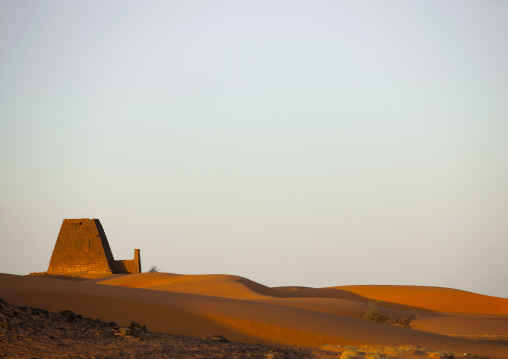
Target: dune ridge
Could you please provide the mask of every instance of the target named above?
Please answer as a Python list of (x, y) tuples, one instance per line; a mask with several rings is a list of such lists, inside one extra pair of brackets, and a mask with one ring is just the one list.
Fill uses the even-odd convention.
[(381, 301), (385, 305), (396, 307), (402, 305), (432, 311), (456, 313), (508, 314), (508, 299), (484, 295), (456, 289), (438, 287), (422, 286), (368, 285), (358, 285), (356, 286), (348, 286), (330, 287), (333, 289), (348, 292), (377, 301)]
[(176, 292), (195, 294), (226, 298), (241, 299), (258, 299), (278, 297), (290, 297), (286, 293), (278, 291), (243, 277), (230, 275), (187, 275), (160, 273), (144, 273), (112, 278), (107, 278), (103, 280), (97, 280), (96, 283), (108, 285)]

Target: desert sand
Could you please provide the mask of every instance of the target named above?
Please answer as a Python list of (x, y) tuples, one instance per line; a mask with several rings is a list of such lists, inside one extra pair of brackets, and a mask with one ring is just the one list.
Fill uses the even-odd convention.
[[(219, 334), (230, 340), (239, 342), (312, 347), (335, 346), (418, 346), (439, 350), (502, 358), (508, 358), (508, 299), (488, 296), (447, 288), (408, 286), (348, 286), (324, 288), (290, 287), (268, 287), (245, 278), (228, 275), (183, 275), (164, 273), (140, 273), (142, 274), (119, 275), (76, 282), (46, 278), (0, 274), (0, 298), (12, 304), (40, 308), (54, 312), (70, 310), (85, 317), (95, 318), (125, 326), (134, 321), (145, 325), (153, 332), (201, 337)], [(380, 312), (399, 318), (416, 309), (420, 318), (415, 321), (413, 329), (367, 321), (363, 316), (371, 302), (376, 302)], [(478, 338), (501, 340), (479, 341)]]

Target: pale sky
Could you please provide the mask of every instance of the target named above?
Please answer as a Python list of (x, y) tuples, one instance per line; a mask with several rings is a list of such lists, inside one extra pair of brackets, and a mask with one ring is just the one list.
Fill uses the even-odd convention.
[(508, 1), (469, 0), (232, 1), (36, 1), (0, 0), (0, 273), (24, 274), (46, 270), (63, 218), (99, 218), (116, 259), (131, 259), (135, 248), (140, 248), (144, 271), (156, 264), (163, 272), (187, 274), (237, 274), (269, 286), (296, 285), (316, 287), (357, 284), (433, 285), (508, 298)]

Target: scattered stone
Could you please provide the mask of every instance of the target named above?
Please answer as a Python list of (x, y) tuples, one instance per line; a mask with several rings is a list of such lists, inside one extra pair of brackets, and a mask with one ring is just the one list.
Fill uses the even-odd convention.
[(229, 342), (224, 336), (220, 335), (212, 335), (207, 338), (214, 340), (215, 341), (225, 342)]
[(337, 352), (340, 358), (346, 357), (349, 358), (371, 358), (369, 357), (378, 358), (400, 358), (404, 357), (438, 359), (454, 359), (453, 353), (433, 350), (419, 346), (414, 346), (410, 345), (397, 347), (387, 346), (367, 346), (359, 347), (355, 346), (325, 345), (321, 349), (332, 352)]
[(116, 334), (120, 335), (129, 336), (133, 336), (137, 337), (139, 334), (139, 332), (131, 328), (128, 328), (123, 327), (119, 328), (119, 333)]

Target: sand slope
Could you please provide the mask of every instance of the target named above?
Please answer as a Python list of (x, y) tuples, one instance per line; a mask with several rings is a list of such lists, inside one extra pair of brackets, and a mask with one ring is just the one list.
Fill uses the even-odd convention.
[(334, 290), (344, 291), (377, 301), (382, 301), (384, 306), (390, 306), (398, 308), (402, 306), (441, 312), (472, 313), (495, 314), (508, 314), (508, 299), (482, 295), (465, 291), (453, 289), (436, 287), (418, 286), (399, 286), (389, 285), (381, 286), (377, 285), (363, 286), (347, 286), (333, 287)]
[[(147, 325), (150, 330), (168, 333), (198, 336), (221, 334), (232, 340), (258, 343), (316, 346), (327, 344), (354, 345), (417, 345), (438, 349), (508, 357), (508, 345), (489, 344), (371, 322), (361, 319), (361, 312), (370, 297), (391, 297), (391, 303), (397, 303), (391, 289), (385, 294), (382, 287), (368, 291), (364, 288), (359, 292), (347, 289), (277, 288), (270, 288), (240, 277), (222, 275), (200, 276), (187, 276), (158, 273), (146, 273), (78, 282), (0, 274), (0, 297), (13, 304), (33, 306), (55, 311), (69, 309), (86, 316), (95, 317), (125, 325), (133, 321)], [(483, 317), (470, 318), (430, 312), (423, 319), (422, 327), (439, 327), (439, 322), (451, 317), (454, 326), (467, 319), (472, 330), (480, 326), (482, 331), (489, 330), (505, 331), (508, 326), (508, 321), (499, 319), (489, 321)], [(480, 302), (484, 304), (487, 312), (494, 307), (498, 315), (508, 299), (481, 296), (470, 293), (472, 307), (462, 304), (449, 308), (478, 313)], [(422, 299), (415, 298), (411, 299), (409, 293), (413, 287), (404, 288), (406, 295), (403, 299), (402, 306), (408, 303), (422, 303)], [(318, 293), (327, 293), (322, 298)], [(416, 289), (417, 297), (422, 293)], [(445, 296), (446, 291), (439, 294)]]
[(139, 274), (109, 278), (102, 280), (97, 280), (96, 283), (108, 285), (148, 289), (195, 294), (226, 298), (241, 299), (261, 299), (275, 297), (290, 297), (287, 294), (265, 286), (242, 277), (229, 275), (184, 275), (165, 273), (144, 273)]

